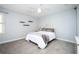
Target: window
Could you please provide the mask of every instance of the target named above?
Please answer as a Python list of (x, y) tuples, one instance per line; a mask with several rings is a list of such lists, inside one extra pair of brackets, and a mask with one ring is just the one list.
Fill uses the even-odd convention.
[(3, 33), (4, 33), (5, 23), (4, 22), (3, 15), (4, 14), (0, 13), (0, 34)]

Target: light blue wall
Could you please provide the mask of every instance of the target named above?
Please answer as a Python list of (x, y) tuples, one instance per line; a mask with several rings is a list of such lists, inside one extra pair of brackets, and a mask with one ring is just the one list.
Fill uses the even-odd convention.
[[(5, 34), (0, 35), (0, 42), (3, 42), (15, 39), (22, 37), (25, 37), (28, 32), (35, 31), (37, 27), (36, 26), (36, 20), (29, 16), (19, 14), (5, 9), (0, 9), (0, 10), (8, 12), (8, 14), (5, 14), (6, 30)], [(19, 22), (22, 20), (26, 22), (26, 24), (29, 24), (31, 26), (23, 26), (23, 24)], [(28, 23), (28, 20), (33, 20), (33, 23)]]
[(43, 18), (41, 18), (40, 25), (38, 26), (42, 27), (48, 24), (50, 24), (54, 26), (56, 33), (57, 38), (60, 38), (65, 41), (75, 42), (74, 35), (75, 37), (76, 31), (76, 23), (75, 25), (76, 21), (76, 15), (75, 17), (76, 14), (74, 9), (70, 9), (70, 10), (63, 11), (58, 13), (47, 16)]

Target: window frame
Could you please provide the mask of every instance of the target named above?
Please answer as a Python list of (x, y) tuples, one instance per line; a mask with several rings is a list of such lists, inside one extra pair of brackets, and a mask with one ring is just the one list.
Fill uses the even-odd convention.
[(2, 15), (2, 20), (4, 21), (0, 22), (1, 25), (2, 23), (2, 32), (0, 34), (4, 34), (5, 32), (5, 22), (4, 17), (4, 13), (1, 13), (0, 11), (0, 15)]

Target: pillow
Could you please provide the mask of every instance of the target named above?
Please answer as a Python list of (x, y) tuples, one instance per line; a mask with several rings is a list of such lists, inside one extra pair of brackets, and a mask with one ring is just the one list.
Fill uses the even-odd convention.
[(54, 32), (54, 29), (52, 28), (42, 28), (41, 31), (53, 32)]

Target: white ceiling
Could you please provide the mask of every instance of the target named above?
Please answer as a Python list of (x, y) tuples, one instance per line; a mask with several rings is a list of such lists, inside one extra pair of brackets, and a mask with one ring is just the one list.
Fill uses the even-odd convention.
[[(75, 5), (63, 4), (4, 4), (0, 5), (2, 7), (10, 10), (13, 11), (23, 14), (36, 17), (39, 17), (48, 15), (59, 12), (69, 9), (74, 8)], [(37, 13), (37, 8), (41, 8), (42, 10), (42, 12), (40, 13), (41, 14)]]

